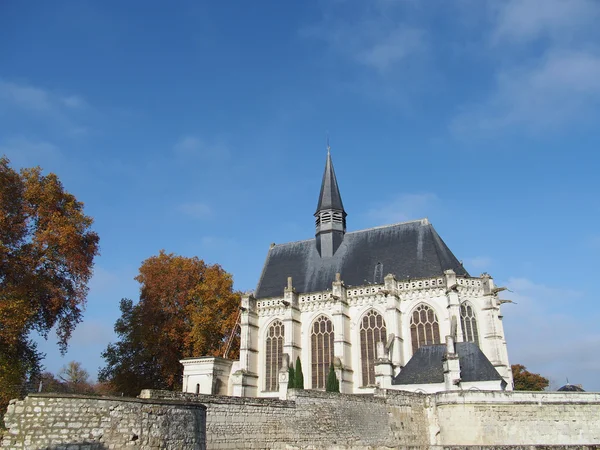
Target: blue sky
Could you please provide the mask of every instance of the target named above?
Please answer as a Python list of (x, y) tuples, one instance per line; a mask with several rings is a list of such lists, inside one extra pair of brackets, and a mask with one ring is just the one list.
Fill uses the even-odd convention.
[(139, 286), (133, 279), (141, 262), (161, 249), (218, 263), (233, 274), (238, 290), (254, 289), (270, 243), (310, 238), (329, 132), (334, 162), (351, 230), (426, 217), (473, 276), (485, 271), (514, 292), (505, 295), (518, 303), (503, 305), (510, 360), (549, 377), (556, 388), (568, 381), (600, 392), (600, 309), (598, 297), (600, 136), (600, 3), (594, 0), (473, 0), (275, 1), (250, 2), (70, 1), (0, 2), (0, 154), (7, 154), (15, 167), (40, 166), (59, 175), (66, 188), (84, 202), (102, 240), (84, 320), (75, 333), (66, 356), (61, 358), (53, 338), (41, 344), (47, 369), (56, 371), (70, 360), (79, 360), (94, 376), (103, 362), (99, 354), (114, 337), (112, 329), (121, 297), (137, 298)]

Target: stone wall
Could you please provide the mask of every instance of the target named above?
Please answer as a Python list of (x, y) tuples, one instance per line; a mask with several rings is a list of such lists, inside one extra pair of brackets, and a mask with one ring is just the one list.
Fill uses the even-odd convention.
[(600, 393), (509, 392), (456, 391), (430, 395), (379, 389), (375, 395), (347, 395), (308, 390), (289, 390), (289, 400), (201, 395), (177, 392), (144, 390), (139, 399), (105, 398), (42, 394), (32, 395), (24, 400), (11, 402), (5, 420), (9, 429), (1, 448), (99, 450), (134, 446), (143, 449), (158, 448), (193, 449), (207, 449), (304, 449), (369, 450), (398, 448), (429, 449), (524, 449), (539, 446), (547, 449), (600, 448)]
[(4, 419), (8, 430), (0, 446), (4, 449), (76, 449), (86, 450), (117, 449), (132, 446), (142, 449), (169, 448), (187, 450), (205, 449), (205, 432), (206, 409), (202, 404), (177, 401), (128, 399), (124, 398), (98, 397), (52, 394), (34, 394), (24, 399), (11, 401)]
[(470, 445), (499, 446), (516, 445), (600, 445), (600, 393), (556, 392), (482, 392), (472, 391), (464, 392), (456, 391), (437, 394), (433, 396), (431, 405), (433, 434), (437, 434), (438, 439), (432, 442), (443, 446)]
[(340, 449), (384, 449), (411, 446), (424, 447), (429, 443), (429, 430), (427, 414), (425, 408), (425, 396), (418, 394), (391, 395), (387, 398), (368, 396), (336, 394), (309, 390), (290, 390), (287, 401), (263, 398), (212, 396), (148, 390), (141, 393), (143, 398), (179, 398), (186, 401), (197, 401), (207, 405), (207, 449), (236, 449), (249, 448), (294, 449), (306, 448), (317, 449), (333, 448)]

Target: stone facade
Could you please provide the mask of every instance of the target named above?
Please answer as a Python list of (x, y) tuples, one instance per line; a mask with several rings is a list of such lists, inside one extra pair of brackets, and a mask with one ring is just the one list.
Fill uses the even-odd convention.
[(34, 394), (24, 399), (11, 401), (4, 418), (8, 430), (3, 439), (0, 449), (67, 449), (86, 450), (119, 449), (127, 447), (134, 447), (142, 449), (163, 449), (204, 450), (206, 439), (206, 407), (200, 404), (179, 401), (151, 400), (47, 394)]
[[(331, 290), (305, 294), (295, 292), (291, 280), (282, 297), (256, 300), (251, 296), (242, 297), (240, 360), (226, 366), (231, 368), (231, 376), (225, 373), (223, 360), (208, 357), (182, 360), (184, 367), (184, 392), (195, 393), (198, 385), (201, 393), (212, 394), (217, 393), (208, 379), (220, 381), (219, 393), (237, 396), (268, 397), (280, 397), (280, 390), (268, 390), (266, 384), (266, 340), (270, 325), (277, 321), (284, 324), (283, 351), (292, 363), (300, 356), (304, 370), (306, 388), (311, 388), (311, 328), (316, 318), (323, 316), (331, 319), (335, 330), (334, 355), (340, 363), (337, 371), (341, 393), (372, 394), (376, 387), (424, 392), (446, 391), (446, 384), (392, 386), (391, 380), (412, 357), (411, 332), (411, 317), (416, 308), (423, 304), (433, 310), (439, 325), (440, 342), (444, 343), (444, 337), (454, 335), (458, 343), (466, 340), (459, 320), (453, 327), (452, 318), (461, 317), (461, 306), (469, 305), (474, 315), (479, 347), (506, 382), (506, 390), (512, 390), (512, 376), (504, 334), (498, 289), (489, 275), (478, 277), (458, 276), (450, 270), (439, 277), (398, 282), (393, 276), (386, 276), (384, 284), (348, 287), (340, 280), (332, 282)], [(362, 378), (361, 332), (360, 328), (363, 317), (373, 311), (382, 316), (390, 340), (380, 358), (390, 366), (387, 375), (378, 377), (378, 383), (368, 384)], [(488, 390), (501, 390), (500, 383), (484, 382), (465, 384), (464, 389), (476, 388)], [(386, 367), (379, 367), (380, 371), (385, 374)], [(450, 388), (454, 389), (456, 385), (449, 381)]]

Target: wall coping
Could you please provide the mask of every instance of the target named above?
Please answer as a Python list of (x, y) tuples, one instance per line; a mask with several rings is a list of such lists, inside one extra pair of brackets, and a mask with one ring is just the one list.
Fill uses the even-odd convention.
[[(174, 399), (154, 398), (141, 398), (129, 397), (107, 396), (99, 396), (79, 394), (57, 393), (30, 393), (24, 398), (41, 399), (56, 399), (79, 400), (85, 400), (108, 401), (147, 404), (154, 404), (191, 407), (199, 409), (206, 409), (206, 406), (197, 402)], [(18, 399), (13, 399), (11, 403), (18, 401)]]
[(473, 404), (477, 403), (486, 404), (554, 404), (558, 403), (563, 404), (600, 404), (600, 393), (596, 392), (569, 392), (547, 391), (487, 391), (470, 390), (466, 391), (454, 391), (440, 392), (429, 395), (437, 405), (448, 404)]

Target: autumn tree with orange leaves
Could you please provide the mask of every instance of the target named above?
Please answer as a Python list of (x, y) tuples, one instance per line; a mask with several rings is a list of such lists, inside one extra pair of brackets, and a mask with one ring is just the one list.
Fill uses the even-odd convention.
[(9, 160), (3, 156), (0, 160), (0, 414), (4, 411), (9, 399), (20, 395), (26, 378), (39, 371), (41, 357), (34, 343), (29, 337), (31, 332), (37, 332), (45, 337), (55, 326), (61, 350), (65, 351), (70, 337), (75, 327), (81, 320), (88, 289), (87, 284), (92, 275), (93, 259), (98, 253), (99, 236), (91, 230), (93, 219), (83, 213), (83, 205), (71, 194), (65, 191), (56, 174), (43, 175), (39, 167), (16, 171), (9, 166)]
[[(190, 258), (162, 252), (158, 255), (145, 260), (136, 279), (141, 284), (139, 301), (136, 305), (129, 299), (121, 300), (121, 316), (115, 324), (115, 331), (120, 338), (118, 342), (109, 345), (103, 353), (106, 365), (99, 373), (99, 380), (109, 382), (117, 391), (131, 396), (138, 395), (143, 388), (181, 389), (182, 367), (179, 360), (185, 357), (210, 355), (222, 356), (229, 336), (236, 324), (240, 295), (234, 291), (232, 277), (218, 265), (209, 265), (196, 257)], [(230, 357), (236, 357), (239, 350), (239, 341), (236, 336)]]
[(515, 364), (511, 366), (514, 384), (514, 390), (535, 391), (541, 391), (548, 387), (549, 383), (549, 380), (539, 374), (527, 371), (525, 366), (520, 364)]

